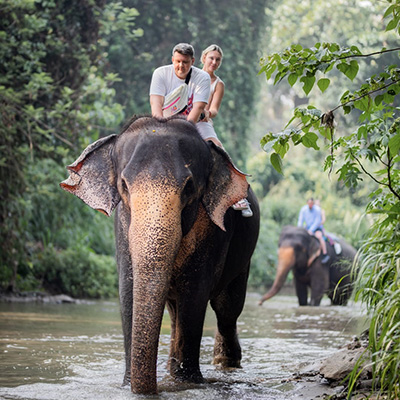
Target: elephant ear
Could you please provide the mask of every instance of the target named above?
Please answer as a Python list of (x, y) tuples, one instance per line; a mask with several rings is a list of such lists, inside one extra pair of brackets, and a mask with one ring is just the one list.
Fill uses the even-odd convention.
[(117, 189), (116, 180), (111, 154), (117, 135), (111, 135), (98, 140), (87, 147), (75, 162), (67, 167), (69, 171), (70, 176), (59, 184), (63, 189), (75, 195), (92, 208), (101, 212), (110, 217), (112, 212), (120, 201), (120, 196)]
[(318, 239), (310, 235), (310, 238), (308, 252), (308, 256), (307, 267), (310, 267), (313, 262), (314, 262), (316, 258), (320, 256), (321, 250), (320, 245)]
[(235, 167), (229, 155), (221, 148), (210, 141), (209, 144), (213, 159), (213, 164), (206, 191), (202, 199), (202, 202), (211, 220), (225, 232), (224, 217), (227, 209), (241, 199), (246, 198), (249, 185), (246, 179), (247, 175)]

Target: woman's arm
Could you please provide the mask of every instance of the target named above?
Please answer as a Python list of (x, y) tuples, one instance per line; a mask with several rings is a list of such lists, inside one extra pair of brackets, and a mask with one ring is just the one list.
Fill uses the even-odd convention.
[(214, 118), (217, 116), (224, 94), (224, 83), (221, 81), (217, 83), (211, 102), (208, 108), (209, 114), (209, 118)]

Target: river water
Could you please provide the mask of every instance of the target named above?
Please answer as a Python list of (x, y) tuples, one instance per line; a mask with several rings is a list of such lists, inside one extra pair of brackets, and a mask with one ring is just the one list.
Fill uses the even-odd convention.
[[(72, 400), (133, 399), (144, 397), (132, 395), (128, 387), (121, 387), (124, 370), (124, 355), (118, 301), (99, 301), (80, 304), (64, 304), (60, 305), (40, 304), (0, 303), (0, 399)], [(239, 320), (239, 332), (243, 355), (242, 368), (224, 372), (211, 365), (215, 319), (210, 308), (208, 312), (203, 334), (200, 365), (207, 383), (200, 385), (186, 385), (174, 383), (167, 373), (167, 364), (169, 344), (169, 320), (166, 312), (162, 328), (158, 361), (158, 371), (159, 395), (150, 398), (167, 399), (194, 399), (198, 400), (221, 399), (252, 399), (281, 400), (297, 399), (312, 400), (299, 392), (295, 380), (291, 379), (299, 363), (317, 360), (329, 355), (366, 329), (365, 318), (359, 306), (354, 304), (344, 307), (330, 307), (328, 299), (324, 299), (321, 307), (298, 307), (296, 297), (289, 295), (276, 296), (261, 307), (257, 305), (260, 295), (250, 293), (247, 297), (244, 311)]]

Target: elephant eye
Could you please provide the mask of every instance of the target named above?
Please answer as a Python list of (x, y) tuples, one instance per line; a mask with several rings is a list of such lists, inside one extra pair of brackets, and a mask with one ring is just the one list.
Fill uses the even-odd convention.
[(121, 186), (123, 191), (126, 192), (128, 191), (128, 189), (125, 179), (122, 179), (121, 182)]
[(194, 196), (196, 192), (196, 188), (194, 182), (192, 178), (188, 178), (185, 184), (185, 186), (182, 192), (181, 199), (182, 197), (182, 201), (186, 203), (188, 201)]

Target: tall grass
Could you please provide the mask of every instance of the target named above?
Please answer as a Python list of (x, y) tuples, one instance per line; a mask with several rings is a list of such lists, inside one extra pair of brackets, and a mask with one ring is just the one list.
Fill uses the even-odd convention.
[[(369, 338), (369, 349), (372, 355), (373, 378), (374, 388), (378, 393), (385, 395), (387, 399), (400, 399), (400, 393), (400, 267), (400, 221), (393, 219), (381, 220), (375, 223), (370, 237), (360, 251), (360, 263), (355, 291), (355, 299), (360, 300), (366, 305), (370, 315)], [(350, 377), (350, 387), (354, 386), (354, 378)], [(352, 398), (350, 392), (348, 398)]]

